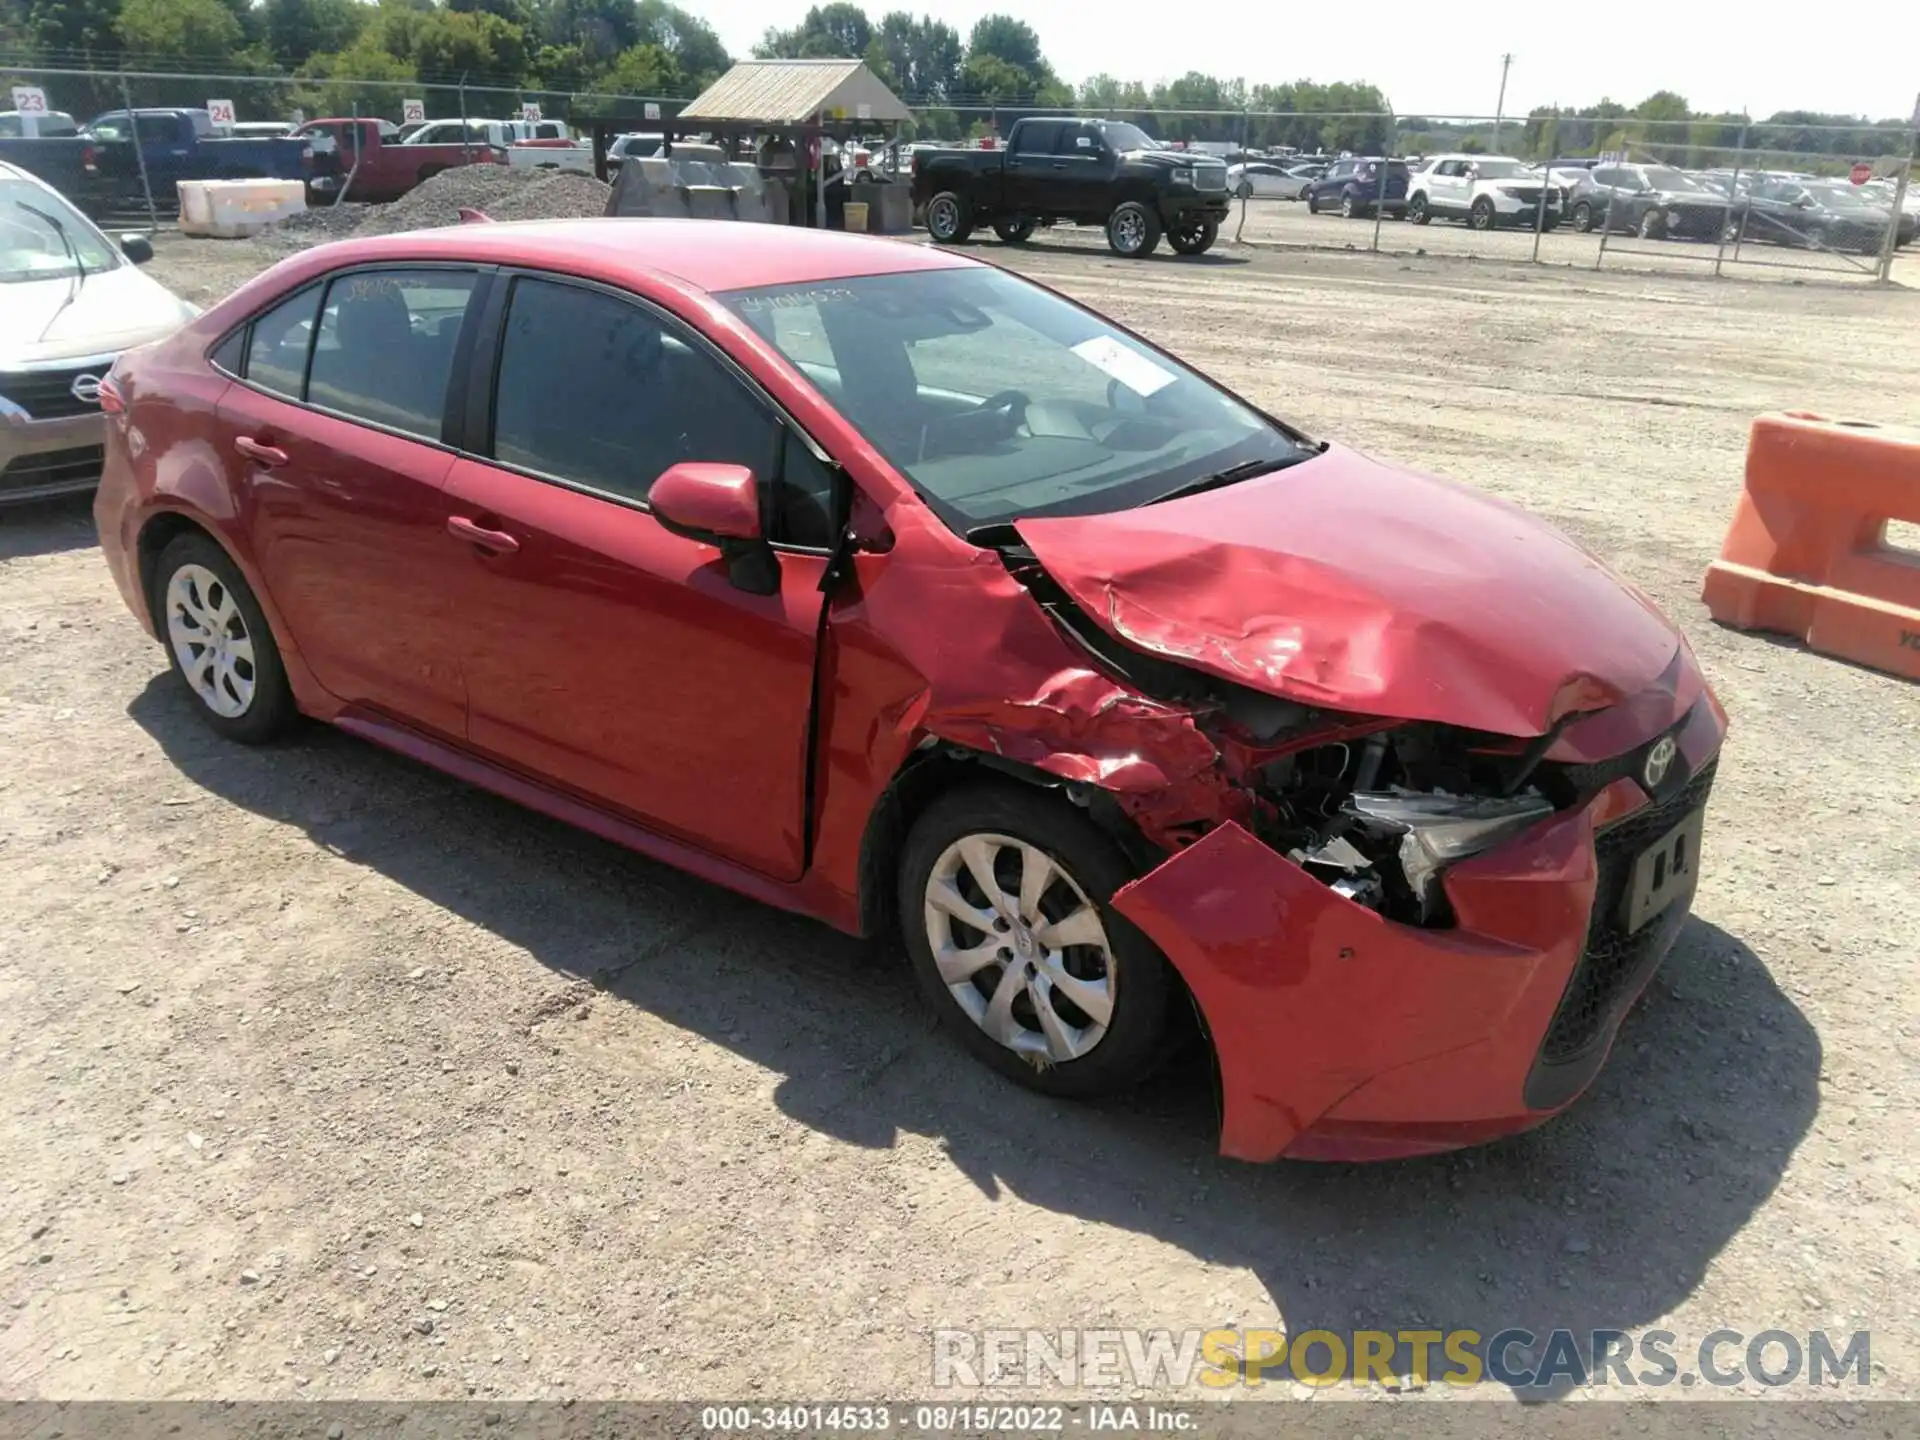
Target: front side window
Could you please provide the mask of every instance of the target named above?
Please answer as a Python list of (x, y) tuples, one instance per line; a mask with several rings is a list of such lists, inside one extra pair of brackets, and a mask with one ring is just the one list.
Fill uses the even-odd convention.
[(721, 298), (804, 374), (956, 530), (1029, 516), (1096, 513), (1132, 508), (1177, 487), (1243, 464), (1278, 467), (1315, 451), (1178, 363), (1068, 302), (999, 270), (969, 267), (842, 279), (732, 292)]
[(646, 308), (601, 291), (524, 277), (514, 281), (500, 355), (494, 402), (493, 457), (506, 464), (629, 500), (644, 501), (652, 484), (666, 468), (683, 461), (741, 464), (766, 479), (777, 463), (777, 424), (768, 409), (718, 361)]
[(431, 270), (356, 271), (336, 277), (329, 285), (314, 347), (306, 397), (310, 404), (438, 442), (460, 328), (477, 277), (471, 272)]

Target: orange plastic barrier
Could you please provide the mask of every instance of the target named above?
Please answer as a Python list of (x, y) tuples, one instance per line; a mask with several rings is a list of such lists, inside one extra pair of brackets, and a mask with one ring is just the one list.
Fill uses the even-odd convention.
[(1707, 570), (1702, 596), (1715, 620), (1739, 628), (1779, 632), (1801, 637), (1814, 650), (1920, 680), (1920, 552), (1888, 547), (1885, 530), (1890, 519), (1920, 524), (1920, 431), (1794, 412), (1760, 416), (1752, 426), (1742, 495), (1719, 557)]

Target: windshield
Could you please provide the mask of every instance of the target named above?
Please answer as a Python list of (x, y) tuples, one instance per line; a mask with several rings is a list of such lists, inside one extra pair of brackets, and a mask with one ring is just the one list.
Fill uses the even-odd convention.
[(32, 209), (58, 219), (87, 273), (96, 273), (114, 268), (119, 260), (104, 238), (57, 194), (21, 179), (0, 178), (0, 283), (69, 278), (75, 274), (73, 262), (55, 229)]
[(1689, 192), (1704, 191), (1705, 187), (1689, 174), (1670, 167), (1646, 167), (1640, 172), (1648, 185), (1657, 190), (1671, 192), (1685, 191)]
[(1102, 513), (1139, 506), (1174, 488), (1241, 464), (1276, 466), (1316, 453), (1188, 369), (1058, 297), (996, 269), (969, 267), (845, 279), (731, 292), (720, 297), (803, 373), (957, 531), (1032, 516)]
[(1155, 150), (1163, 148), (1160, 142), (1153, 139), (1136, 126), (1125, 122), (1104, 122), (1101, 127), (1102, 133), (1108, 144), (1117, 152), (1125, 152), (1135, 150)]
[(1846, 207), (1873, 206), (1876, 198), (1863, 193), (1861, 187), (1857, 187), (1848, 182), (1836, 182), (1806, 187), (1815, 198), (1829, 205)]

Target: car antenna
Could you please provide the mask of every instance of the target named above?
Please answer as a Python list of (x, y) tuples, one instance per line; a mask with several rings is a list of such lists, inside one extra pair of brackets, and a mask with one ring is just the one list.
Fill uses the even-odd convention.
[(42, 220), (56, 233), (74, 267), (74, 275), (67, 294), (45, 324), (35, 342), (44, 341), (58, 319), (76, 300), (87, 272), (62, 222), (54, 215), (25, 202), (17, 202), (20, 208)]

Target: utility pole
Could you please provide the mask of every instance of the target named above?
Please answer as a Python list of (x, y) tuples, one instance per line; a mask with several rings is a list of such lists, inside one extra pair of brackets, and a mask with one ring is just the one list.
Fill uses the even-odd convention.
[(1504, 97), (1507, 84), (1508, 72), (1514, 56), (1510, 52), (1501, 56), (1502, 72), (1493, 131), (1492, 150), (1496, 154), (1500, 152), (1500, 136), (1504, 113)]

